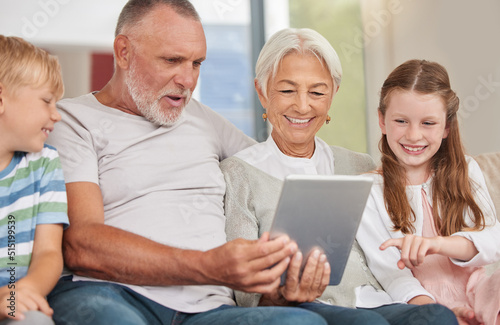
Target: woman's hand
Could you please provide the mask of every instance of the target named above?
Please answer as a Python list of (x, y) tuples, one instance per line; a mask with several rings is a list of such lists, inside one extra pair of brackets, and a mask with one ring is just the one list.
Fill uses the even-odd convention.
[(293, 257), (288, 268), (285, 285), (281, 286), (273, 293), (262, 297), (261, 301), (261, 305), (288, 305), (306, 302), (312, 302), (321, 295), (328, 285), (330, 276), (331, 269), (325, 255), (321, 253), (318, 249), (314, 249), (310, 255), (301, 275), (300, 272), (303, 256), (301, 252), (296, 253)]
[(381, 251), (389, 247), (393, 246), (398, 248), (401, 252), (401, 258), (397, 264), (400, 269), (404, 269), (405, 266), (410, 269), (422, 264), (424, 260), (425, 256), (438, 253), (440, 251), (443, 237), (438, 236), (436, 237), (423, 237), (410, 234), (402, 238), (393, 238), (386, 241), (380, 246)]

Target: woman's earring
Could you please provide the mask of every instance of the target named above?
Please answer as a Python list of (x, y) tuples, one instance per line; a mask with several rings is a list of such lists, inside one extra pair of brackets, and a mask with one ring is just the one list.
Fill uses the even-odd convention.
[(326, 120), (326, 124), (329, 124), (331, 120), (331, 117), (328, 115), (327, 114)]
[(262, 117), (264, 121), (265, 123), (267, 119), (267, 115), (265, 112), (264, 114), (263, 112)]

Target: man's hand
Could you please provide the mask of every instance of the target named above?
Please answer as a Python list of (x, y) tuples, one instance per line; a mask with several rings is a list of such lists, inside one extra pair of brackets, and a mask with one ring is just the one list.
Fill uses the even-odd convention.
[(441, 247), (442, 241), (442, 237), (423, 237), (409, 234), (402, 238), (395, 238), (385, 241), (380, 247), (381, 251), (391, 246), (397, 247), (401, 252), (401, 258), (397, 264), (400, 269), (404, 269), (405, 266), (410, 269), (422, 264), (426, 255), (438, 253)]
[(275, 291), (280, 283), (280, 276), (286, 269), (290, 261), (290, 257), (297, 251), (297, 245), (286, 236), (282, 236), (269, 241), (269, 233), (265, 232), (260, 239), (252, 241), (239, 238), (211, 250), (207, 251), (202, 262), (202, 272), (205, 272), (205, 276), (217, 283), (241, 291), (259, 293), (267, 293)]
[(275, 291), (262, 297), (260, 305), (287, 305), (305, 302), (312, 302), (321, 295), (328, 285), (330, 276), (331, 269), (325, 255), (316, 249), (310, 254), (301, 276), (300, 271), (303, 257), (301, 252), (296, 253), (291, 262), (288, 268), (285, 285), (280, 287)]

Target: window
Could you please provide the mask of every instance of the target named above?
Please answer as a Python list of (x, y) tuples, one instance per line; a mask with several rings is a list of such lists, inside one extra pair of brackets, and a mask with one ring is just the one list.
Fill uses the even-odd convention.
[(194, 95), (200, 101), (225, 117), (248, 135), (255, 138), (257, 134), (254, 121), (253, 94), (253, 75), (250, 6), (249, 0), (232, 1), (224, 0), (193, 0), (192, 2), (201, 16), (207, 41), (207, 59), (203, 62), (197, 89)]
[(334, 98), (330, 111), (331, 123), (322, 127), (317, 135), (331, 145), (338, 145), (356, 151), (367, 152), (366, 117), (366, 105), (363, 54), (363, 36), (360, 4), (358, 0), (316, 0), (313, 5), (309, 2), (301, 0), (289, 0), (290, 26), (297, 28), (311, 28), (322, 34), (333, 46), (340, 58), (343, 70), (343, 76), (339, 91)]

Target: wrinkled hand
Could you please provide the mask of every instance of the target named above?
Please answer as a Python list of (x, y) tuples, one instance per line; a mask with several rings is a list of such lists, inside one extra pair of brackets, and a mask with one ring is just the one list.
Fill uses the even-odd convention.
[(251, 241), (239, 238), (206, 252), (206, 257), (203, 268), (206, 273), (205, 275), (216, 283), (242, 291), (266, 294), (275, 291), (278, 287), (280, 283), (280, 276), (286, 269), (290, 261), (290, 257), (297, 251), (297, 245), (286, 236), (281, 236), (273, 240), (269, 240), (269, 233), (265, 232), (260, 239)]
[(393, 246), (398, 248), (401, 252), (401, 258), (397, 264), (400, 269), (404, 269), (405, 266), (410, 269), (423, 263), (425, 256), (439, 252), (442, 241), (442, 237), (423, 237), (410, 234), (402, 238), (395, 238), (385, 241), (380, 247), (381, 251), (389, 247)]
[(53, 315), (53, 311), (44, 297), (37, 292), (33, 288), (16, 284), (15, 293), (15, 305), (13, 305), (15, 309), (14, 318), (8, 314), (14, 312), (7, 306), (11, 306), (8, 300), (10, 297), (10, 292), (15, 290), (8, 290), (9, 292), (2, 291), (0, 298), (0, 319), (9, 318), (19, 320), (24, 320), (24, 313), (30, 310), (38, 310), (50, 317)]
[(288, 268), (285, 285), (280, 287), (274, 292), (261, 298), (261, 304), (280, 305), (287, 305), (305, 302), (312, 302), (321, 295), (328, 285), (330, 276), (331, 269), (325, 255), (318, 250), (314, 250), (309, 257), (301, 276), (300, 272), (303, 256), (301, 252), (296, 253), (292, 259)]
[(476, 319), (474, 311), (472, 309), (465, 307), (457, 307), (452, 309), (457, 318), (459, 325), (481, 325), (484, 323), (481, 323)]

